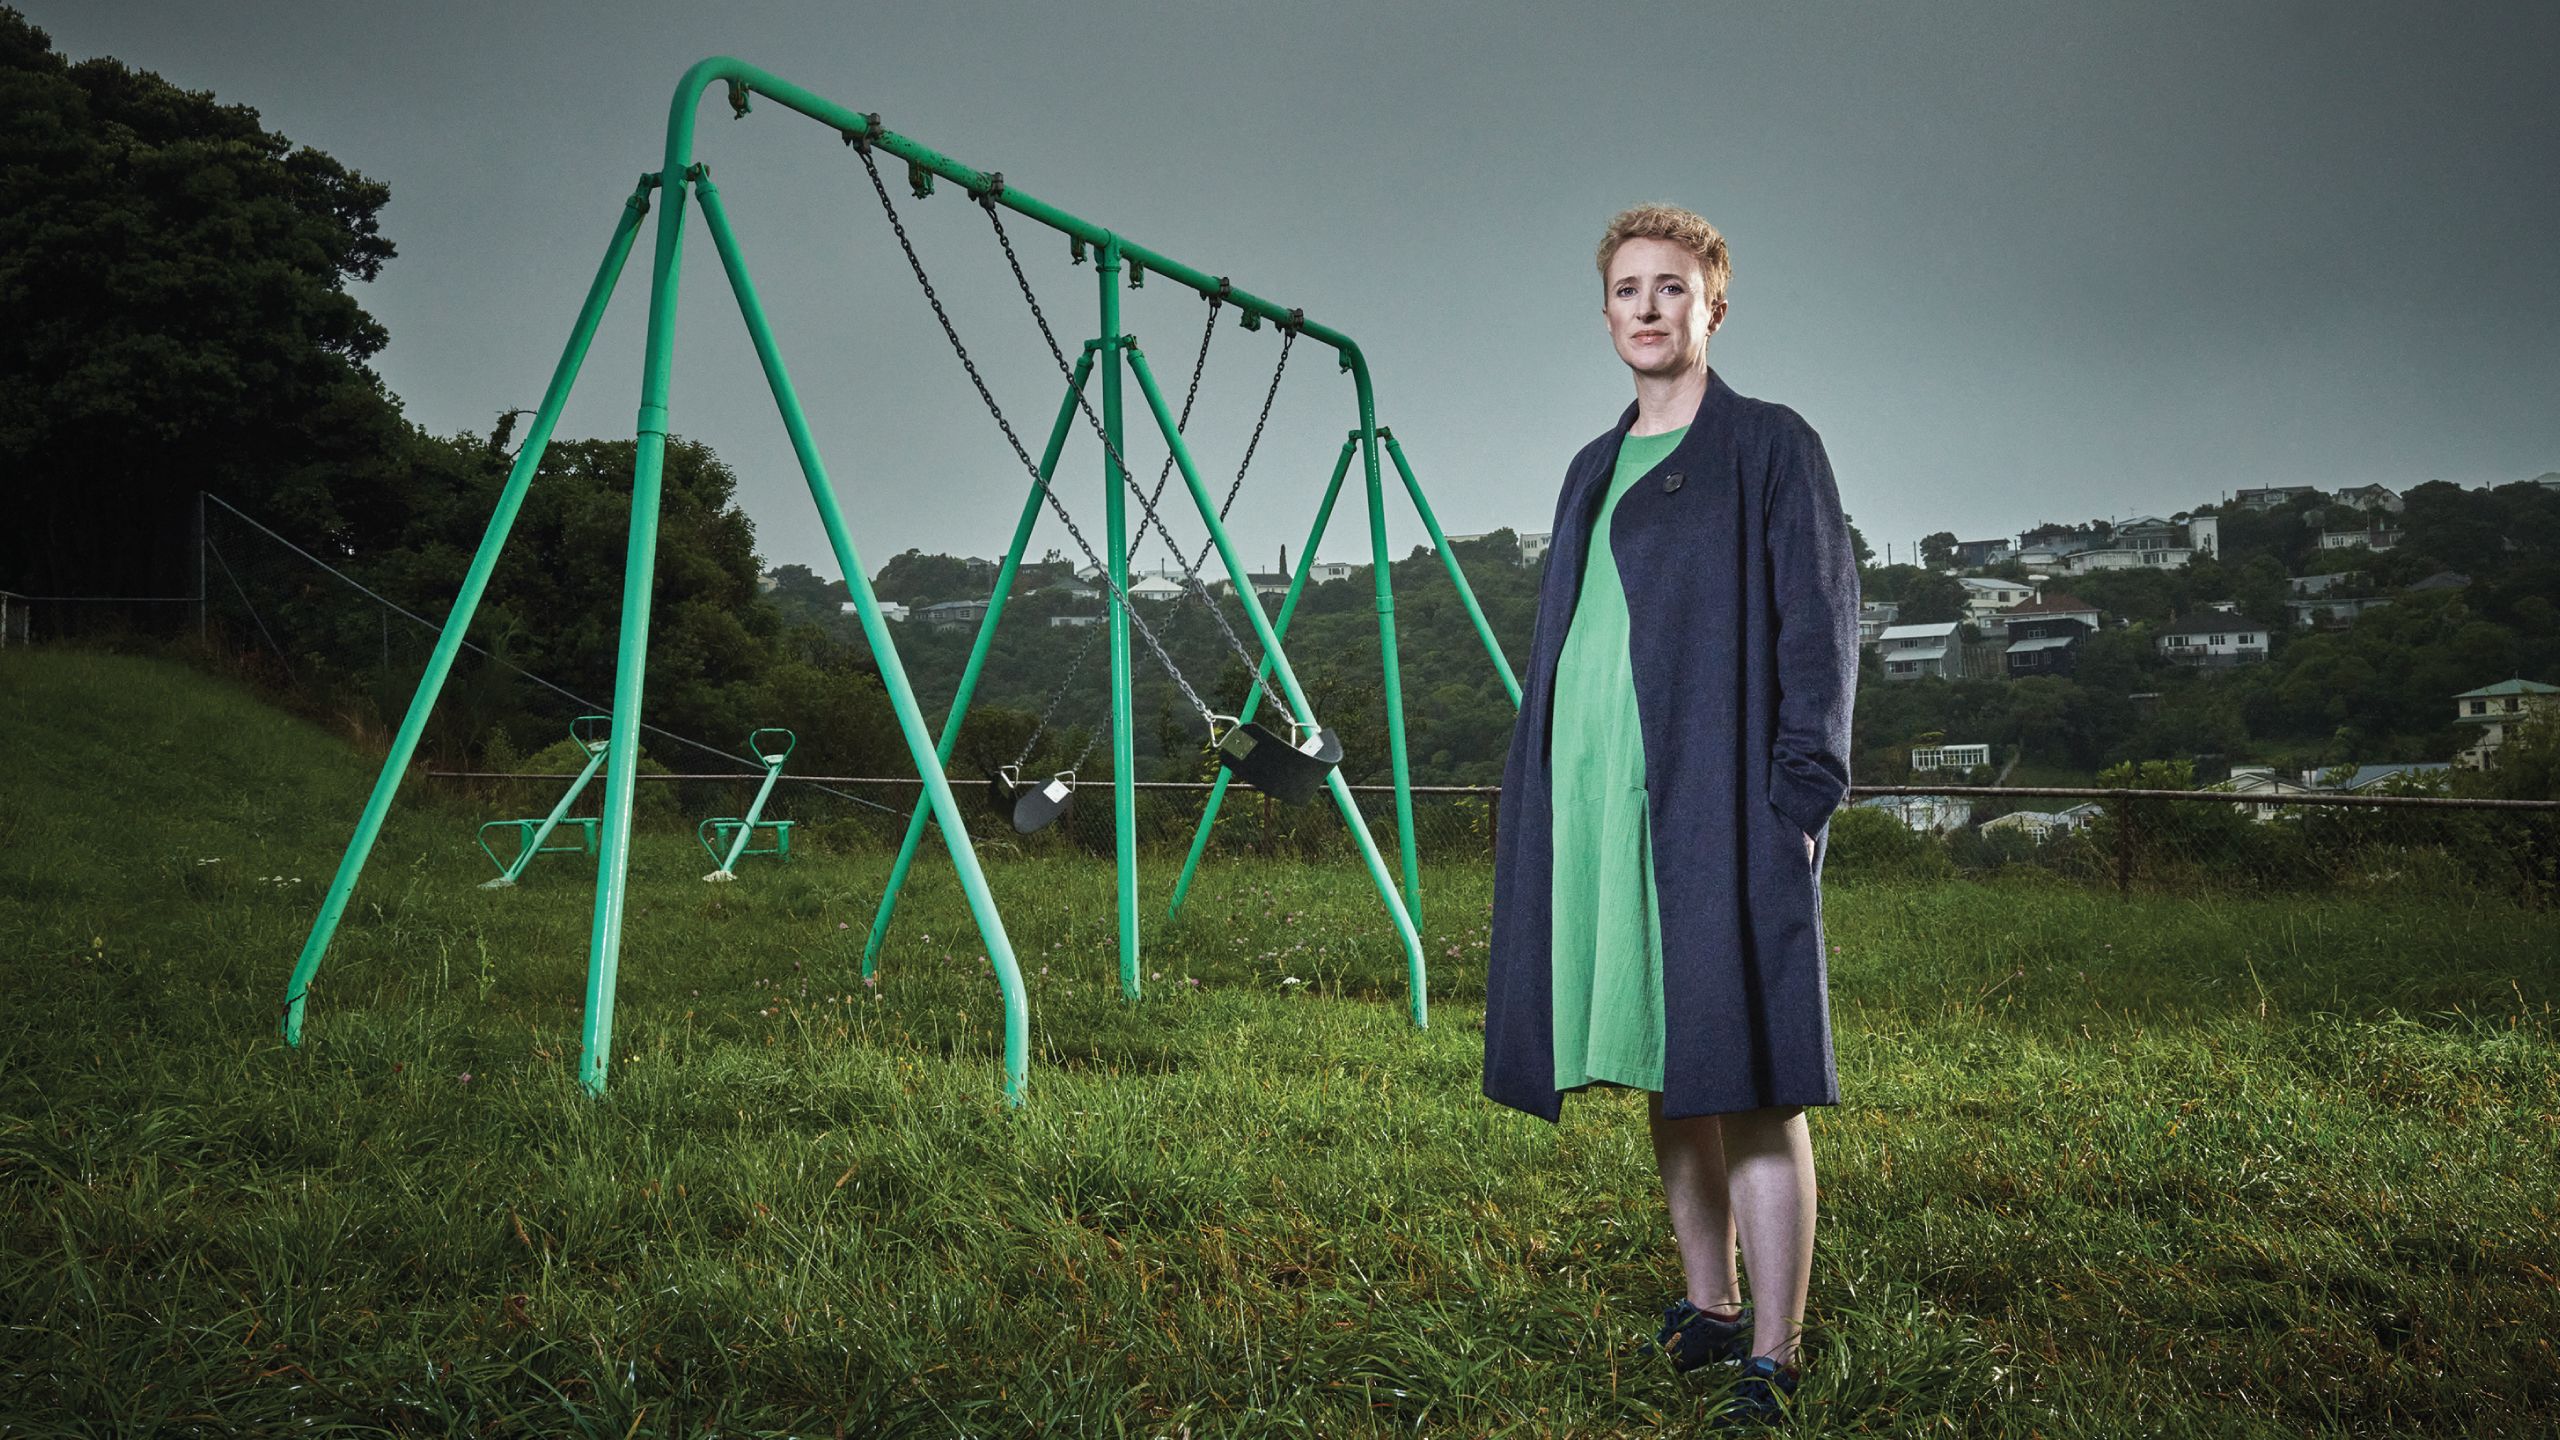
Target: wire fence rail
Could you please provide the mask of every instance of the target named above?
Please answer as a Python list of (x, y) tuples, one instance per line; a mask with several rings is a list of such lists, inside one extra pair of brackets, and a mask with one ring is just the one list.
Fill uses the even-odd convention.
[[(1859, 786), (1831, 823), (1823, 874), (1828, 881), (1998, 877), (2148, 892), (2355, 891), (2501, 899), (2540, 911), (2560, 897), (2560, 801), (2472, 798), (2423, 793), (2254, 794), (2234, 791), (2085, 787)], [(772, 806), (843, 849), (895, 848), (921, 785), (901, 776), (788, 775)], [(1210, 853), (1355, 863), (1356, 853), (1335, 811), (1260, 800), (1223, 809), (1212, 831)], [(992, 783), (954, 777), (954, 789), (971, 809), (977, 842), (1028, 854), (1088, 854), (1107, 863), (1113, 849), (1111, 785), (1087, 780), (1065, 819), (1034, 836), (1013, 836), (990, 801)], [(1499, 786), (1414, 785), (1417, 850), (1426, 860), (1489, 861), (1502, 823)], [(1139, 844), (1150, 853), (1178, 855), (1190, 844), (1211, 785), (1192, 781), (1133, 781)], [(707, 814), (760, 773), (645, 774), (644, 814)], [(530, 804), (556, 792), (565, 775), (435, 769), (429, 778), (496, 802)], [(1391, 785), (1352, 785), (1379, 844), (1392, 843)]]

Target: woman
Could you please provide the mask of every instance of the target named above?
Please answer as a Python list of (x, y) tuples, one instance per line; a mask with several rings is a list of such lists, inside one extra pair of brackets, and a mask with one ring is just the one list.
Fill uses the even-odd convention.
[[(1713, 1360), (1746, 1362), (1732, 1415), (1776, 1420), (1793, 1390), (1815, 1223), (1814, 1173), (1802, 1107), (1837, 1103), (1818, 888), (1829, 816), (1847, 796), (1850, 719), (1858, 668), (1858, 577), (1846, 520), (1819, 438), (1791, 409), (1739, 396), (1708, 365), (1708, 343), (1727, 315), (1728, 248), (1715, 228), (1688, 210), (1648, 204), (1615, 217), (1598, 249), (1607, 329), (1634, 382), (1636, 402), (1569, 465), (1554, 522), (1527, 684), (1502, 787), (1486, 1032), (1485, 1094), (1553, 1122), (1566, 1092), (1601, 1084), (1649, 1090), (1652, 1140), (1687, 1283), (1668, 1308), (1657, 1340), (1682, 1370)], [(1741, 1304), (1735, 1253), (1737, 1232), (1757, 1311)]]

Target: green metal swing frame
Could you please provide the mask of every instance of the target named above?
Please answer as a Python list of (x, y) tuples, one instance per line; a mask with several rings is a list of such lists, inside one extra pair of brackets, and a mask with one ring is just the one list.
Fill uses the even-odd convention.
[[(1128, 586), (1123, 429), (1123, 367), (1137, 382), (1239, 597), (1255, 594), (1142, 351), (1120, 324), (1120, 288), (1149, 272), (1242, 309), (1247, 325), (1277, 321), (1334, 350), (1355, 386), (1357, 413), (1275, 624), (1257, 602), (1242, 605), (1264, 657), (1245, 716), (1273, 689), (1299, 722), (1315, 718), (1280, 643), (1355, 456), (1363, 462), (1402, 876), (1399, 890), (1338, 770), (1326, 781), (1407, 955), (1411, 1019), (1427, 1023), (1426, 968), (1418, 928), (1421, 903), (1383, 506), (1382, 457), (1391, 460), (1516, 708), (1521, 691), (1400, 448), (1377, 422), (1371, 375), (1358, 345), (1346, 335), (1073, 215), (885, 128), (876, 114), (858, 113), (731, 57), (709, 57), (686, 71), (672, 97), (660, 170), (641, 175), (624, 208), (439, 638), (289, 979), (278, 1029), (288, 1046), (300, 1045), (310, 989), (487, 586), (654, 197), (657, 211), (620, 633), (579, 1066), (581, 1085), (601, 1095), (610, 1073), (612, 1017), (624, 927), (644, 676), (671, 388), (671, 363), (686, 206), (698, 203), (924, 787), (862, 959), (871, 974), (928, 814), (942, 835), (1002, 992), (1005, 1097), (1018, 1106), (1027, 1087), (1028, 1005), (1021, 971), (944, 770), (1084, 387), (1100, 370), (1109, 571), (1117, 592)], [(744, 118), (755, 95), (905, 160), (919, 196), (939, 177), (1067, 236), (1079, 255), (1090, 246), (1097, 269), (1100, 332), (1077, 362), (939, 742), (926, 726), (707, 166), (693, 160), (696, 113), (707, 89), (725, 83), (733, 114)], [(1140, 996), (1129, 620), (1115, 593), (1109, 618), (1122, 991)], [(1172, 900), (1185, 897), (1228, 781), (1222, 772)]]

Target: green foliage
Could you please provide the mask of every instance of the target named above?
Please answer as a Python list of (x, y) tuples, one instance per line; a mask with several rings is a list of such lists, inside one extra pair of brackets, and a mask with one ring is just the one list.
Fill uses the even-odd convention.
[(18, 11), (0, 12), (0, 275), (0, 472), (43, 480), (22, 489), (0, 534), (0, 585), (43, 593), (178, 594), (193, 584), (193, 491), (206, 486), (249, 504), (309, 545), (368, 531), (373, 515), (405, 501), (397, 463), (408, 429), (368, 363), (388, 336), (347, 291), (348, 282), (373, 280), (394, 251), (376, 225), (388, 189), (261, 126), (257, 114), (105, 58), (69, 65)]

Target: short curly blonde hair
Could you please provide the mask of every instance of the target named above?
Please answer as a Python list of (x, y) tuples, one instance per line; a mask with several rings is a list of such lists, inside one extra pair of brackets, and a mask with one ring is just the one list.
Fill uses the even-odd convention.
[(1709, 222), (1691, 210), (1663, 203), (1646, 203), (1622, 211), (1609, 222), (1599, 246), (1596, 259), (1605, 291), (1608, 281), (1608, 269), (1618, 249), (1629, 240), (1641, 238), (1668, 240), (1689, 251), (1700, 265), (1708, 301), (1723, 300), (1730, 277), (1730, 259), (1725, 237)]

